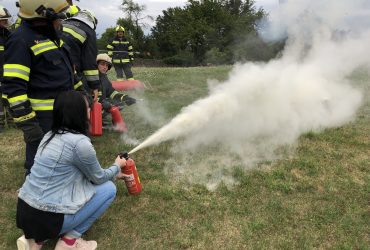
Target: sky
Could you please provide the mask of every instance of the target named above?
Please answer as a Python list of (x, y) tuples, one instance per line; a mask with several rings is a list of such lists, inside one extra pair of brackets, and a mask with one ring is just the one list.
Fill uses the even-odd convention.
[[(73, 2), (83, 9), (87, 9), (92, 10), (95, 14), (98, 20), (97, 32), (98, 36), (102, 34), (106, 29), (110, 27), (114, 27), (118, 18), (123, 16), (123, 12), (119, 8), (119, 7), (123, 0), (108, 0), (104, 1), (100, 0), (80, 0), (80, 2), (75, 1)], [(138, 4), (147, 6), (143, 16), (148, 15), (152, 16), (155, 20), (158, 15), (162, 15), (162, 11), (168, 8), (177, 6), (181, 7), (185, 5), (187, 1), (185, 0), (133, 0)], [(268, 11), (274, 9), (278, 4), (278, 0), (255, 0), (256, 7), (261, 7)], [(16, 15), (17, 9), (15, 6), (15, 0), (0, 0), (0, 4), (7, 8), (11, 13), (12, 15)], [(149, 31), (150, 27), (154, 25), (154, 21), (146, 20), (147, 27), (145, 30)]]

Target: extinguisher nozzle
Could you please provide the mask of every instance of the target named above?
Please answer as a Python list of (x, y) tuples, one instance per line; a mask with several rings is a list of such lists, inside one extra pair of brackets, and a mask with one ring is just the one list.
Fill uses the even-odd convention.
[(122, 152), (118, 155), (122, 158), (125, 158), (126, 160), (130, 157), (129, 156), (127, 152)]

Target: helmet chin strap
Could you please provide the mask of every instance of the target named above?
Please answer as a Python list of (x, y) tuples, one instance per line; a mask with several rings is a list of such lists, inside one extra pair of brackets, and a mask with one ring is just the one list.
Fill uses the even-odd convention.
[(61, 12), (62, 13), (56, 13), (53, 9), (49, 8), (47, 8), (43, 5), (41, 5), (34, 11), (40, 15), (44, 17), (49, 20), (53, 21), (57, 19), (65, 19), (67, 17), (65, 13)]

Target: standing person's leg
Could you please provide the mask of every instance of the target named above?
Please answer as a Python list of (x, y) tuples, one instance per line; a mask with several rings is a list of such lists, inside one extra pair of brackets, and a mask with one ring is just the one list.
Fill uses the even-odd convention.
[(4, 130), (5, 126), (5, 111), (6, 113), (5, 106), (4, 108), (2, 97), (1, 99), (2, 94), (0, 91), (0, 132), (2, 132)]
[(133, 74), (131, 70), (131, 63), (124, 63), (123, 66), (123, 70), (126, 76), (127, 80), (134, 80)]
[[(31, 171), (31, 169), (34, 163), (34, 159), (39, 145), (41, 141), (41, 139), (36, 141), (26, 143), (26, 158), (24, 166), (25, 168), (25, 175), (27, 176)], [(40, 126), (44, 134), (51, 130), (52, 122), (53, 121), (52, 116), (52, 111), (45, 111), (41, 112), (36, 112), (36, 116), (39, 122), (39, 126)]]
[(122, 79), (123, 79), (123, 71), (122, 64), (120, 63), (114, 63), (114, 65), (113, 63), (116, 74), (117, 80)]
[(92, 198), (75, 214), (66, 214), (64, 217), (64, 221), (61, 233), (73, 238), (80, 238), (82, 234), (86, 232), (99, 217), (100, 217), (113, 201), (116, 195), (116, 187), (114, 183), (109, 181), (99, 185), (95, 185), (96, 192)]

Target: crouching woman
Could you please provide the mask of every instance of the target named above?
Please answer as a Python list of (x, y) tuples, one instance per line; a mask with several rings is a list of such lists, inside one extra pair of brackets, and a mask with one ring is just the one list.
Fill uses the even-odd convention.
[(111, 167), (104, 169), (100, 166), (93, 146), (88, 136), (89, 105), (86, 99), (81, 93), (73, 91), (67, 91), (59, 94), (54, 102), (52, 130), (45, 135), (38, 149), (32, 169), (31, 174), (27, 176), (26, 180), (19, 192), (16, 219), (17, 225), (25, 233), (17, 241), (18, 249), (41, 249), (43, 243), (48, 239), (60, 237), (55, 249), (96, 249), (97, 241), (85, 241), (81, 237), (104, 212), (114, 200), (116, 193), (116, 187), (112, 180), (125, 176), (119, 171), (127, 162), (118, 156)]

